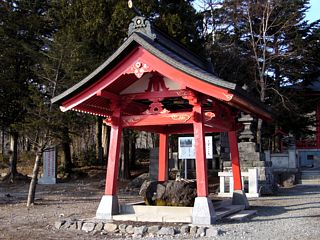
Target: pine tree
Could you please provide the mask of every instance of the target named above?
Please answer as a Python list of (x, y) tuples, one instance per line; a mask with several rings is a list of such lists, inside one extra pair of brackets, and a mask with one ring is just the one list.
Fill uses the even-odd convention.
[[(239, 85), (246, 84), (252, 94), (258, 96), (261, 101), (268, 105), (272, 106), (274, 110), (278, 112), (291, 111), (296, 111), (297, 106), (292, 99), (290, 93), (286, 87), (306, 80), (307, 72), (310, 72), (305, 67), (305, 63), (309, 62), (309, 54), (305, 51), (306, 41), (306, 35), (310, 27), (306, 21), (304, 21), (304, 16), (307, 9), (308, 0), (294, 1), (283, 0), (279, 1), (271, 0), (272, 1), (262, 0), (257, 1), (247, 0), (225, 0), (218, 3), (215, 1), (208, 1), (212, 4), (215, 3), (214, 8), (212, 8), (210, 14), (207, 11), (208, 22), (212, 31), (210, 35), (207, 35), (208, 43), (208, 48), (211, 52), (216, 72), (223, 78), (230, 81), (232, 77)], [(262, 121), (259, 119), (257, 130), (257, 141), (261, 144), (261, 133)]]
[(13, 147), (10, 158), (10, 171), (11, 179), (13, 179), (17, 173), (16, 167), (17, 159), (17, 150), (18, 132), (16, 125), (23, 120), (26, 112), (26, 107), (29, 103), (29, 86), (37, 78), (33, 71), (36, 66), (39, 52), (43, 44), (42, 38), (50, 32), (47, 23), (48, 19), (42, 14), (46, 11), (47, 5), (47, 1), (39, 1), (13, 0), (11, 1), (1, 1), (0, 6), (0, 46), (1, 50), (0, 59), (0, 77), (1, 81), (0, 94), (1, 101), (0, 112), (0, 123), (2, 128), (10, 134), (11, 144)]

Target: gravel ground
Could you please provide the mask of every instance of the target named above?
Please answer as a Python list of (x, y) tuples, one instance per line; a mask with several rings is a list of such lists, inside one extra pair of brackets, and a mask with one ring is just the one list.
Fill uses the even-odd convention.
[(219, 239), (264, 239), (320, 239), (320, 230), (319, 226), (320, 220), (320, 186), (297, 185), (296, 187), (288, 189), (281, 189), (278, 195), (273, 197), (264, 197), (250, 201), (251, 208), (258, 210), (258, 214), (246, 222), (236, 223), (220, 223), (216, 226), (227, 233), (223, 236), (219, 237)]
[[(89, 180), (76, 181), (69, 183), (62, 183), (51, 186), (39, 185), (37, 191), (37, 204), (28, 210), (25, 206), (26, 195), (28, 184), (14, 184), (0, 183), (0, 239), (114, 239), (118, 239), (122, 236), (115, 236), (86, 233), (82, 231), (58, 230), (54, 228), (54, 222), (62, 218), (89, 218), (94, 216), (101, 197), (103, 193), (103, 185), (99, 179), (87, 179)], [(220, 240), (243, 239), (320, 239), (320, 186), (299, 185), (289, 189), (281, 189), (277, 196), (268, 197), (264, 197), (250, 201), (251, 208), (258, 211), (257, 215), (245, 221), (240, 222), (223, 220), (219, 222), (215, 225), (221, 234), (215, 238)], [(136, 196), (124, 195), (120, 195), (121, 201), (132, 201), (136, 200)], [(182, 239), (181, 236), (166, 238), (151, 238), (146, 237), (143, 239)], [(209, 239), (204, 237), (199, 239)]]

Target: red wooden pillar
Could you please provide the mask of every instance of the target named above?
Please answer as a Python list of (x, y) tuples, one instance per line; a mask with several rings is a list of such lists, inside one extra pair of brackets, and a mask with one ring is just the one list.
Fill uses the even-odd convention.
[(159, 136), (159, 154), (158, 177), (158, 181), (166, 181), (168, 178), (168, 134), (164, 134), (160, 133)]
[(232, 168), (234, 184), (234, 190), (242, 190), (241, 172), (240, 165), (239, 155), (238, 146), (237, 136), (236, 131), (229, 131), (228, 134), (230, 150), (231, 159), (232, 163)]
[(116, 195), (117, 185), (118, 172), (119, 166), (120, 148), (121, 142), (122, 129), (121, 122), (121, 111), (120, 107), (118, 108), (117, 108), (113, 111), (111, 127), (110, 139), (109, 150), (108, 162), (106, 178), (105, 195)]
[(200, 197), (207, 197), (208, 195), (208, 189), (207, 168), (207, 164), (205, 148), (205, 135), (203, 123), (203, 111), (202, 107), (200, 103), (196, 103), (193, 108), (194, 116), (193, 128), (194, 128), (195, 153), (196, 155), (196, 168), (197, 190), (197, 196)]

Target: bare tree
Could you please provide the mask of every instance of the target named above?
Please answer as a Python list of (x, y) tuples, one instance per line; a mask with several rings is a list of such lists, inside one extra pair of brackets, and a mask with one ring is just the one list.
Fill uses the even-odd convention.
[(34, 87), (34, 93), (32, 96), (32, 100), (36, 107), (30, 110), (27, 117), (27, 120), (30, 120), (28, 124), (24, 124), (23, 127), (25, 130), (30, 141), (33, 145), (35, 149), (36, 154), (35, 161), (30, 184), (29, 189), (27, 201), (27, 208), (34, 204), (37, 181), (38, 181), (39, 168), (44, 151), (53, 140), (52, 128), (53, 120), (53, 108), (50, 99), (55, 96), (56, 88), (59, 81), (61, 81), (60, 76), (61, 72), (61, 68), (62, 62), (64, 58), (64, 51), (62, 50), (59, 57), (57, 58), (47, 55), (48, 57), (56, 63), (54, 67), (50, 67), (51, 74), (48, 71), (48, 66), (42, 66), (42, 71), (39, 71), (44, 74), (38, 74), (42, 79), (46, 80), (47, 85), (41, 84), (36, 84)]
[[(301, 31), (304, 27), (303, 22), (304, 13), (307, 8), (306, 6), (307, 0), (301, 1), (277, 0), (260, 0), (256, 1), (248, 0), (223, 0), (219, 1), (207, 0), (203, 0), (206, 17), (210, 19), (205, 21), (212, 25), (206, 29), (210, 34), (209, 43), (209, 47), (216, 73), (221, 77), (227, 80), (236, 81), (239, 85), (246, 84), (252, 93), (256, 93), (261, 101), (276, 108), (280, 107), (286, 109), (294, 107), (288, 96), (283, 91), (283, 86), (297, 82), (301, 80), (301, 75), (298, 71), (302, 69), (297, 67), (298, 59), (302, 58), (301, 44), (302, 38)], [(261, 130), (263, 122), (259, 118), (257, 129), (257, 142), (261, 145)]]

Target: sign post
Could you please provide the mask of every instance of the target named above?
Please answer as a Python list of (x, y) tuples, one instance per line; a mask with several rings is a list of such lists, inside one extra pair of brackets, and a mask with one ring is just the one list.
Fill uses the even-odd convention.
[(56, 147), (48, 147), (43, 153), (43, 177), (39, 179), (38, 183), (41, 184), (56, 184)]
[[(184, 161), (185, 175), (185, 179), (187, 179), (187, 160), (190, 160), (195, 159), (195, 146), (194, 137), (179, 137), (178, 140), (178, 158), (183, 160)], [(213, 157), (212, 138), (212, 136), (205, 136), (205, 140), (206, 158), (208, 159), (212, 159)]]

